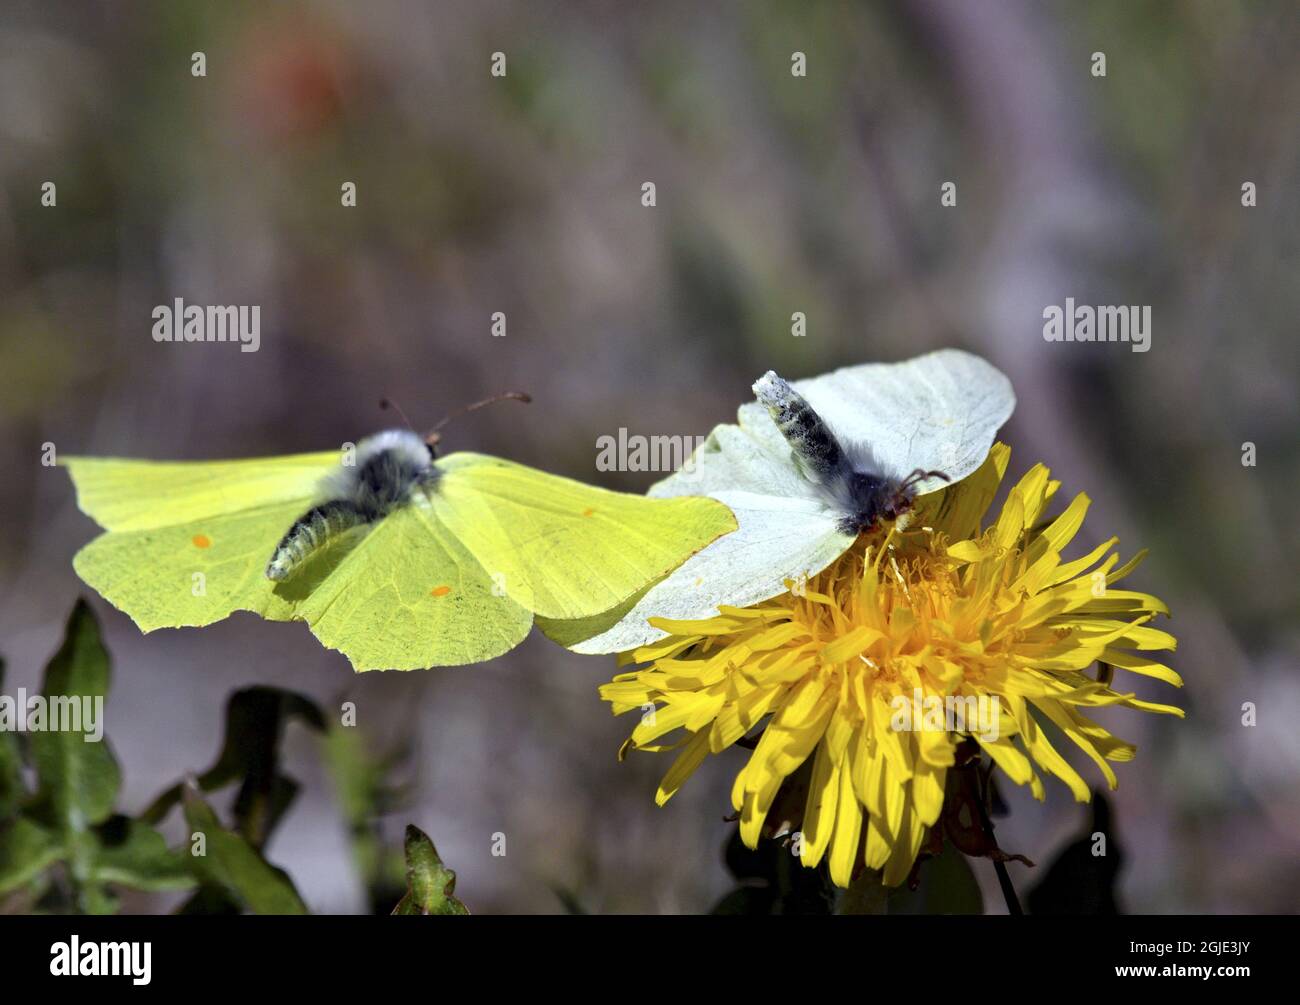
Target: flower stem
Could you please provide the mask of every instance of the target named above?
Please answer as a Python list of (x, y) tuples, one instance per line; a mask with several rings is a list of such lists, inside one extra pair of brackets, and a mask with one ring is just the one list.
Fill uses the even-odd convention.
[(1023, 912), (1015, 890), (1004, 862), (994, 859), (994, 866), (1007, 907), (1009, 915), (1016, 916), (1022, 916)]
[[(1009, 915), (1021, 917), (1024, 913), (1004, 861), (994, 855), (993, 860), (994, 867)], [(994, 769), (990, 769), (989, 776), (985, 776), (977, 763), (976, 768), (976, 776), (979, 781), (979, 788), (977, 805), (981, 826), (991, 842), (994, 829), (986, 809), (987, 795), (987, 781)]]

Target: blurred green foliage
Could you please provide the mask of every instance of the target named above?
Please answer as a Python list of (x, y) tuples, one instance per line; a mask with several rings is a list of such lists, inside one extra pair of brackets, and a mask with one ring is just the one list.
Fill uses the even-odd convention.
[[(0, 896), (18, 894), (37, 910), (102, 914), (117, 911), (116, 887), (155, 890), (185, 889), (196, 883), (183, 856), (168, 849), (161, 834), (145, 822), (113, 812), (122, 775), (105, 739), (89, 743), (81, 731), (45, 729), (27, 734), (0, 732), (0, 768), (7, 777), (2, 789), (7, 796), (0, 804)], [(85, 600), (79, 601), (69, 617), (63, 643), (46, 668), (42, 698), (101, 699), (107, 695), (111, 667), (93, 614)], [(36, 791), (28, 793), (21, 777), (25, 761), (37, 779)], [(27, 739), (26, 759), (20, 755), (21, 739)]]
[[(224, 742), (215, 764), (196, 777), (187, 777), (161, 794), (136, 818), (115, 810), (122, 773), (104, 737), (91, 741), (86, 730), (66, 728), (0, 732), (0, 911), (104, 914), (119, 911), (122, 889), (154, 893), (191, 891), (177, 911), (184, 914), (304, 914), (308, 910), (288, 875), (265, 859), (264, 848), (297, 794), (298, 784), (279, 769), (279, 748), (285, 727), (294, 720), (323, 735), (327, 728), (320, 707), (302, 695), (270, 687), (251, 687), (232, 694), (226, 706)], [(426, 834), (411, 825), (406, 836), (406, 891), (395, 891), (383, 866), (387, 854), (369, 829), (380, 806), (396, 806), (395, 792), (383, 778), (392, 761), (372, 762), (344, 726), (336, 728), (327, 742), (358, 851), (357, 860), (375, 899), (402, 897), (393, 913), (467, 914), (453, 894), (455, 875), (445, 868)], [(110, 664), (94, 614), (85, 600), (78, 601), (69, 619), (63, 643), (46, 668), (42, 698), (104, 701), (110, 685)], [(179, 805), (190, 837), (179, 849), (169, 848), (158, 826)], [(224, 824), (205, 796), (235, 786), (231, 825)], [(29, 792), (23, 776), (30, 770), (38, 784)]]

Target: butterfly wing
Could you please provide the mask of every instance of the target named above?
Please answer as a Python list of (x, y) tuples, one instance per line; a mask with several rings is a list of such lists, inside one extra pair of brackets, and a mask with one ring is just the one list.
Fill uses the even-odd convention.
[[(954, 483), (975, 471), (986, 458), (997, 432), (1014, 411), (1015, 397), (1009, 380), (999, 370), (977, 356), (960, 350), (944, 349), (895, 364), (868, 364), (843, 368), (818, 377), (790, 382), (832, 429), (843, 445), (864, 445), (887, 472), (901, 478), (918, 469), (943, 471)], [(758, 438), (780, 434), (764, 407), (752, 402), (741, 407), (738, 421)], [(916, 483), (919, 496), (938, 489), (946, 482), (932, 477)]]
[(516, 602), (543, 617), (558, 619), (586, 618), (611, 609), (680, 565), (685, 560), (737, 526), (735, 519), (723, 503), (704, 498), (657, 499), (605, 490), (497, 458), (471, 453), (456, 453), (437, 462), (442, 476), (430, 493), (435, 513)]
[(336, 452), (291, 457), (205, 463), (68, 458), (63, 461), (73, 478), (81, 508), (108, 530), (76, 554), (74, 568), (84, 581), (148, 632), (157, 628), (208, 625), (243, 609), (273, 620), (305, 620), (322, 644), (343, 651), (357, 669), (408, 669), (479, 662), (510, 650), (528, 633), (533, 615), (496, 590), (490, 577), (425, 503), (400, 508), (378, 523), (351, 531), (305, 566), (300, 575), (278, 585), (265, 578), (266, 561), (285, 530), (317, 499), (320, 480), (337, 466)]
[(305, 569), (301, 582), (297, 577), (277, 589), (277, 593), (300, 593), (295, 614), (308, 622), (314, 635), (324, 644), (346, 654), (358, 670), (377, 668), (409, 669), (470, 664), (494, 658), (516, 647), (527, 635), (533, 623), (533, 613), (501, 591), (491, 575), (441, 519), (435, 507), (418, 495), (411, 505), (398, 508), (369, 528), (354, 532), (359, 540), (330, 567), (340, 549), (332, 549)]
[(66, 457), (59, 462), (68, 469), (74, 483), (79, 508), (106, 530), (119, 531), (149, 529), (237, 513), (256, 507), (283, 502), (310, 503), (322, 478), (338, 463), (338, 452), (322, 452), (272, 458), (207, 462), (159, 462), (114, 458)]
[(276, 539), (312, 502), (321, 478), (338, 462), (335, 452), (266, 459), (196, 463), (72, 457), (61, 459), (74, 482), (79, 508), (108, 531), (76, 553), (73, 566), (81, 578), (148, 632), (159, 627), (200, 626), (221, 620), (237, 609), (249, 609), (273, 618), (292, 616), (291, 606), (274, 595), (262, 572)]
[(746, 607), (786, 591), (786, 581), (815, 575), (841, 555), (855, 539), (838, 531), (838, 518), (818, 501), (745, 492), (720, 492), (714, 497), (731, 508), (742, 530), (719, 539), (616, 610), (570, 623), (538, 619), (539, 628), (555, 641), (580, 653), (609, 653), (626, 651), (662, 638), (666, 633), (649, 625), (649, 617), (691, 621), (716, 615), (720, 606)]
[(726, 424), (716, 426), (683, 467), (651, 487), (647, 494), (652, 497), (664, 498), (738, 491), (813, 501), (821, 499), (817, 490), (793, 465), (791, 448), (769, 418), (766, 426), (753, 429)]

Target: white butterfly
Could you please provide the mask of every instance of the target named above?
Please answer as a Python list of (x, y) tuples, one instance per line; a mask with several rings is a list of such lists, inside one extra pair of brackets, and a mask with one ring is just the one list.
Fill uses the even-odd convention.
[(737, 425), (718, 425), (683, 468), (648, 490), (653, 497), (708, 495), (731, 507), (740, 528), (709, 545), (620, 609), (586, 620), (542, 624), (551, 637), (580, 653), (622, 652), (655, 641), (667, 633), (648, 625), (647, 618), (700, 619), (715, 616), (720, 605), (746, 607), (787, 591), (787, 581), (814, 576), (844, 553), (874, 521), (901, 516), (915, 498), (972, 474), (986, 458), (998, 430), (1014, 410), (1015, 398), (1009, 380), (992, 365), (972, 354), (949, 348), (899, 363), (858, 365), (789, 384), (770, 371), (753, 385), (759, 401), (740, 406)]

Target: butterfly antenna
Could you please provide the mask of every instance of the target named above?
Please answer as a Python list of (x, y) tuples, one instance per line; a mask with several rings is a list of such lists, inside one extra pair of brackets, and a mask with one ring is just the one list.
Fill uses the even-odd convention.
[(415, 427), (411, 425), (411, 420), (406, 417), (406, 413), (402, 411), (402, 406), (389, 398), (379, 398), (379, 407), (386, 412), (391, 408), (395, 412), (402, 417), (402, 421), (406, 423), (406, 428), (415, 433)]
[(524, 403), (532, 402), (531, 396), (524, 392), (518, 391), (508, 391), (470, 404), (450, 413), (434, 426), (426, 439), (431, 439), (436, 443), (441, 429), (454, 418), (500, 401), (515, 400)]

